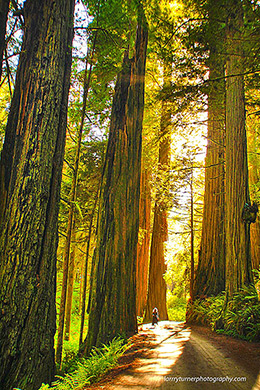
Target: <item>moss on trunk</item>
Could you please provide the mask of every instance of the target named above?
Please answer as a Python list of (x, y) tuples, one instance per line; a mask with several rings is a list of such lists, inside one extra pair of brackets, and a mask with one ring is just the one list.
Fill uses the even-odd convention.
[(42, 382), (50, 382), (53, 378), (55, 368), (53, 343), (56, 324), (55, 294), (56, 284), (56, 259), (58, 208), (67, 119), (67, 107), (71, 61), (71, 48), (73, 33), (73, 21), (74, 1), (59, 0), (55, 1), (27, 0), (25, 4), (25, 30), (22, 49), (17, 73), (15, 89), (6, 130), (6, 135), (0, 163), (1, 234), (0, 239), (0, 283), (1, 287), (0, 298), (0, 389), (7, 390), (16, 386), (29, 390), (34, 390), (40, 386)]

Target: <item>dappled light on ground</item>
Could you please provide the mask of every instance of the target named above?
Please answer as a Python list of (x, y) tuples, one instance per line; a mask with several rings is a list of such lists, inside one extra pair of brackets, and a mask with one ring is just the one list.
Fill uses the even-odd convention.
[[(115, 382), (104, 389), (108, 388), (116, 390), (138, 389), (142, 390), (150, 388), (160, 388), (164, 380), (164, 376), (168, 374), (181, 355), (183, 351), (185, 343), (189, 340), (190, 330), (186, 329), (182, 330), (184, 324), (166, 321), (161, 321), (158, 325), (154, 326), (150, 324), (143, 325), (140, 330), (140, 333), (148, 333), (156, 337), (156, 342), (151, 349), (151, 353), (147, 356), (138, 360), (138, 365), (135, 369), (121, 375)], [(181, 335), (177, 335), (181, 330)]]
[[(259, 367), (255, 363), (259, 355), (259, 346), (215, 334), (206, 328), (199, 328), (194, 326), (188, 327), (183, 323), (168, 321), (162, 321), (156, 327), (149, 324), (139, 326), (139, 333), (132, 338), (134, 347), (132, 351), (138, 351), (139, 353), (134, 361), (128, 365), (122, 365), (118, 374), (114, 373), (107, 379), (102, 380), (100, 384), (93, 385), (89, 388), (96, 390), (131, 390), (135, 389), (144, 390), (152, 389), (169, 390), (191, 390), (195, 389), (202, 390), (256, 390), (260, 389)], [(250, 364), (244, 364), (251, 360)]]
[[(160, 322), (156, 327), (147, 326), (146, 329), (152, 330), (157, 336), (160, 341), (159, 345), (155, 348), (156, 356), (150, 359), (150, 363), (146, 367), (145, 372), (151, 372), (155, 375), (165, 376), (169, 373), (171, 366), (174, 365), (182, 353), (184, 346), (185, 342), (187, 342), (190, 336), (190, 330), (186, 329), (182, 331), (181, 335), (178, 335), (180, 328), (169, 327), (168, 321)], [(144, 373), (144, 368), (143, 366), (138, 369)]]

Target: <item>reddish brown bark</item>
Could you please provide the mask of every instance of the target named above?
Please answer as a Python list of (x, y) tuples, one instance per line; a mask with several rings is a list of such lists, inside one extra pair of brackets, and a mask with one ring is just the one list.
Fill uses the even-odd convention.
[(87, 338), (85, 342), (85, 353), (89, 353), (92, 347), (111, 340), (115, 335), (132, 333), (137, 330), (136, 309), (136, 253), (138, 236), (141, 157), (141, 145), (144, 99), (144, 85), (147, 37), (147, 29), (144, 21), (137, 28), (135, 51), (134, 57), (129, 60), (127, 52), (124, 58), (123, 70), (119, 76), (116, 86), (111, 117), (109, 139), (102, 181), (96, 249), (93, 261), (92, 281), (90, 299), (89, 327)]
[(242, 287), (253, 282), (251, 265), (250, 242), (250, 224), (243, 220), (243, 211), (246, 204), (250, 204), (248, 181), (247, 146), (247, 141), (245, 125), (245, 105), (243, 67), (243, 47), (241, 43), (243, 42), (243, 12), (241, 0), (227, 0), (228, 14), (226, 33), (227, 47), (228, 52), (226, 65), (227, 73), (226, 107), (226, 290), (228, 297), (231, 296)]
[(205, 181), (204, 204), (201, 245), (198, 264), (194, 286), (194, 297), (202, 297), (216, 295), (225, 289), (225, 229), (224, 227), (225, 219), (225, 147), (224, 143), (225, 137), (225, 93), (223, 44), (224, 38), (224, 34), (219, 22), (215, 17), (216, 14), (222, 15), (223, 9), (220, 2), (216, 2), (213, 0), (209, 2), (209, 27), (210, 31), (209, 40), (210, 53), (209, 60), (209, 68), (210, 72), (209, 79), (208, 104), (208, 132), (207, 136), (208, 140), (205, 164)]
[(150, 180), (150, 176), (147, 169), (145, 170), (143, 169), (141, 176), (141, 189), (140, 200), (139, 213), (140, 217), (139, 230), (139, 239), (137, 247), (137, 259), (136, 280), (137, 298), (136, 296), (137, 306), (137, 315), (143, 318), (144, 311), (146, 306), (147, 298), (148, 280), (149, 260), (150, 246), (150, 242), (151, 226), (151, 190), (149, 180)]
[[(258, 215), (255, 223), (251, 224), (250, 229), (251, 252), (252, 265), (252, 269), (257, 269), (258, 271), (260, 264), (260, 224), (259, 215)], [(259, 181), (258, 159), (257, 157), (257, 161), (251, 161), (251, 168), (249, 171), (249, 179), (250, 185), (255, 185), (260, 182)]]
[[(162, 106), (159, 140), (159, 167), (158, 171), (159, 185), (157, 189), (154, 213), (154, 218), (152, 235), (150, 261), (147, 303), (145, 315), (145, 321), (151, 321), (153, 308), (156, 307), (159, 311), (160, 320), (167, 320), (168, 318), (166, 300), (166, 293), (167, 287), (164, 279), (164, 275), (166, 271), (166, 266), (164, 254), (164, 244), (168, 237), (167, 208), (167, 200), (169, 188), (169, 176), (170, 156), (171, 134), (171, 110), (166, 101), (163, 101)], [(165, 82), (164, 80), (165, 86), (169, 81), (171, 72), (165, 67), (164, 72)]]
[[(158, 307), (160, 320), (167, 320), (168, 318), (166, 303), (166, 289), (167, 291), (166, 283), (164, 279), (164, 275), (166, 271), (166, 267), (164, 255), (164, 246), (167, 223), (167, 215), (165, 209), (164, 211), (160, 210), (160, 206), (157, 204), (155, 205), (154, 218), (152, 240), (151, 247), (151, 251), (149, 273), (148, 295), (145, 316), (145, 321), (152, 321), (152, 312), (154, 307)], [(164, 239), (161, 237), (164, 236)]]

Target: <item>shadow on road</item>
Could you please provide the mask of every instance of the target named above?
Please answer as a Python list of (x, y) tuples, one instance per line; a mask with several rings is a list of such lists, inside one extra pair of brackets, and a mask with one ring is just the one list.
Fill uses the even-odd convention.
[[(165, 321), (154, 327), (149, 324), (143, 325), (137, 337), (147, 336), (150, 341), (149, 345), (129, 367), (106, 381), (102, 380), (100, 384), (92, 385), (90, 389), (101, 390), (146, 390), (151, 389), (172, 390), (189, 390), (193, 389), (210, 390), (260, 390), (259, 363), (259, 346), (255, 345), (254, 349), (250, 351), (250, 344), (214, 334), (209, 330), (186, 326), (184, 323)], [(252, 359), (253, 364), (248, 363), (248, 359)], [(239, 354), (242, 364), (239, 362)], [(258, 358), (258, 362), (254, 361)]]
[(228, 354), (221, 345), (217, 345), (199, 332), (193, 329), (186, 328), (174, 337), (173, 344), (177, 344), (183, 342), (183, 336), (189, 331), (189, 336), (182, 345), (182, 352), (176, 362), (171, 366), (171, 370), (165, 375), (163, 384), (159, 387), (163, 390), (177, 389), (175, 390), (197, 389), (208, 390), (212, 389), (219, 390), (239, 390), (260, 389), (260, 384), (259, 369), (249, 370), (238, 363), (238, 358), (234, 359), (230, 350)]

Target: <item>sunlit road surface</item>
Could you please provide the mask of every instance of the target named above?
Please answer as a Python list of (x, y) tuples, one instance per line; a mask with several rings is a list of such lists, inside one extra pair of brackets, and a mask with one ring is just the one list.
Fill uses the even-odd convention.
[(144, 331), (153, 332), (156, 336), (157, 344), (148, 358), (141, 359), (139, 367), (120, 375), (111, 384), (103, 386), (104, 390), (108, 389), (115, 390), (135, 390), (156, 389), (169, 390), (173, 389), (180, 390), (200, 389), (205, 390), (256, 390), (260, 389), (260, 375), (254, 377), (247, 372), (234, 361), (226, 356), (224, 352), (219, 349), (204, 337), (180, 323), (169, 322), (165, 321), (154, 327), (150, 324), (142, 326)]

